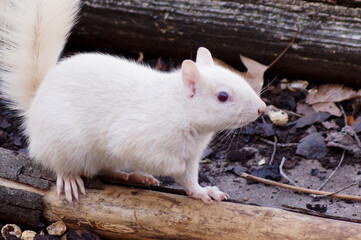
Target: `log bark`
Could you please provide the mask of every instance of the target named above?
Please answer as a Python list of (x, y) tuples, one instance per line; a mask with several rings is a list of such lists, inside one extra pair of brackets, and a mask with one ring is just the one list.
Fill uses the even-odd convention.
[[(87, 189), (87, 196), (82, 198), (79, 202), (69, 204), (63, 199), (58, 199), (54, 185), (49, 189), (42, 189), (23, 183), (19, 183), (17, 179), (10, 180), (1, 176), (0, 181), (0, 218), (5, 221), (20, 222), (18, 211), (22, 214), (23, 222), (21, 223), (37, 226), (40, 214), (49, 222), (63, 220), (69, 229), (76, 229), (83, 228), (92, 230), (101, 237), (111, 239), (248, 239), (361, 239), (361, 224), (318, 217), (276, 209), (225, 202), (216, 202), (208, 206), (201, 201), (181, 195), (104, 184), (102, 189)], [(0, 149), (0, 156), (11, 154), (16, 158), (22, 158), (23, 165), (38, 169), (39, 167), (23, 156), (14, 155), (8, 150)], [(2, 218), (6, 208), (7, 210), (6, 219)], [(28, 218), (28, 221), (24, 223), (24, 218)], [(12, 168), (5, 165), (7, 169)], [(34, 223), (29, 223), (30, 219)], [(35, 217), (31, 217), (35, 213)]]
[(50, 189), (54, 181), (54, 176), (49, 172), (29, 159), (24, 153), (20, 153), (0, 148), (0, 220), (6, 222), (10, 221), (31, 228), (37, 228), (43, 210), (42, 205), (44, 190)]
[(330, 82), (340, 82), (350, 86), (361, 87), (361, 2), (357, 0), (347, 1), (287, 0), (247, 0), (243, 1), (223, 0), (192, 1), (180, 0), (171, 1), (167, 0), (119, 0), (115, 1), (93, 0), (84, 1), (84, 5), (79, 23), (73, 34), (69, 43), (70, 49), (83, 50), (91, 49), (109, 52), (120, 50), (125, 51), (141, 52), (145, 54), (165, 57), (188, 58), (193, 56), (197, 47), (202, 46), (209, 48), (214, 55), (240, 69), (239, 53), (267, 65), (275, 59), (288, 44), (294, 35), (298, 25), (300, 29), (296, 42), (281, 60), (270, 70), (275, 73), (292, 78), (300, 78), (317, 81)]

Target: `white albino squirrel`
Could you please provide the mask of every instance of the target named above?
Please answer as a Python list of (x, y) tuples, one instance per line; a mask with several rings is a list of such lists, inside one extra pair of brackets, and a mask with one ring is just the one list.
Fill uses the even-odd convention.
[[(64, 192), (67, 200), (79, 199), (79, 193), (86, 194), (81, 176), (90, 177), (100, 173), (110, 173), (125, 180), (132, 180), (152, 184), (158, 184), (157, 180), (150, 175), (163, 176), (171, 176), (186, 189), (188, 195), (209, 204), (213, 200), (220, 201), (229, 196), (215, 187), (201, 187), (198, 183), (198, 168), (201, 155), (215, 132), (225, 129), (238, 128), (258, 118), (265, 108), (265, 104), (242, 77), (214, 63), (209, 51), (202, 47), (197, 50), (196, 62), (189, 60), (183, 61), (181, 69), (166, 73), (117, 57), (95, 53), (78, 54), (58, 61), (70, 31), (75, 23), (80, 4), (80, 0), (3, 0), (0, 4), (0, 75), (2, 95), (9, 101), (12, 108), (18, 111), (24, 120), (23, 127), (29, 143), (29, 156), (57, 174), (57, 189), (59, 196)], [(133, 173), (124, 173), (119, 170), (133, 171)]]

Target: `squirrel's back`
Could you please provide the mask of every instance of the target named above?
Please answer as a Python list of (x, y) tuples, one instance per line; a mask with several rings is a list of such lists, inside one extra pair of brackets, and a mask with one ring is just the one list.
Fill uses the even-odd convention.
[(59, 1), (47, 0), (5, 0), (0, 2), (0, 75), (1, 91), (2, 97), (9, 101), (12, 108), (19, 111), (19, 115), (24, 115), (29, 108), (37, 90), (41, 82), (49, 70), (55, 66), (63, 49), (70, 31), (76, 20), (76, 16), (79, 10), (80, 0), (63, 0)]

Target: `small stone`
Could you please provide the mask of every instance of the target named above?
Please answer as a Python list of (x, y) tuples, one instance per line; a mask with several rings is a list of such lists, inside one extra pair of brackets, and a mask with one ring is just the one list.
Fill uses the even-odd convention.
[(316, 176), (319, 172), (319, 169), (315, 168), (317, 169), (311, 169), (311, 174), (312, 176)]
[(21, 230), (17, 225), (13, 224), (6, 224), (1, 230), (1, 234), (4, 239), (9, 235), (16, 236), (18, 239), (22, 234)]
[(63, 235), (66, 230), (66, 226), (64, 222), (62, 221), (58, 221), (54, 223), (47, 227), (46, 229), (49, 235), (55, 236), (59, 236)]
[(313, 205), (311, 204), (306, 204), (306, 207), (311, 210), (322, 213), (325, 213), (327, 210), (328, 209), (327, 204), (321, 205), (322, 204), (317, 204)]
[(268, 115), (273, 124), (277, 126), (283, 126), (287, 124), (288, 122), (288, 114), (285, 112), (281, 110), (272, 110), (268, 112)]
[(37, 233), (33, 231), (27, 230), (23, 232), (21, 236), (21, 239), (24, 240), (33, 240), (35, 236)]
[(244, 201), (248, 201), (250, 199), (248, 197), (244, 197), (243, 200)]
[(260, 166), (262, 166), (266, 164), (267, 163), (265, 159), (264, 158), (260, 160), (257, 165)]
[(238, 166), (234, 166), (232, 169), (232, 171), (235, 175), (240, 176), (247, 171), (247, 168), (246, 167)]

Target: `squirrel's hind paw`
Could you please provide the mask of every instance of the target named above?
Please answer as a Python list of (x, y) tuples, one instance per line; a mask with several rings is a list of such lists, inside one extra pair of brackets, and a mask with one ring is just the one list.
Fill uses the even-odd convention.
[(66, 177), (57, 175), (57, 193), (59, 198), (64, 191), (65, 197), (70, 204), (73, 200), (73, 196), (76, 200), (79, 200), (79, 192), (84, 195), (86, 194), (85, 190), (84, 183), (80, 176), (70, 177)]
[(136, 182), (141, 183), (143, 183), (149, 185), (159, 186), (159, 181), (151, 175), (145, 173), (139, 172), (133, 172), (128, 174), (128, 181)]

